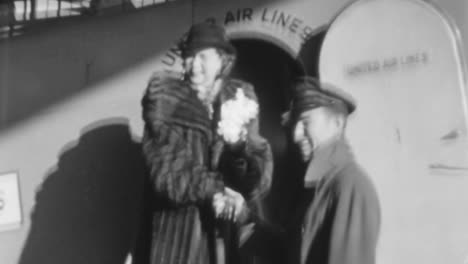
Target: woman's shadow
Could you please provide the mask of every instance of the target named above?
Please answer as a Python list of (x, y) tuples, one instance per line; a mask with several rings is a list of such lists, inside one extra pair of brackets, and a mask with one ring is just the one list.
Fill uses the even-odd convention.
[(93, 123), (84, 129), (78, 141), (68, 144), (61, 153), (57, 166), (51, 169), (36, 195), (36, 203), (31, 216), (31, 227), (19, 263), (24, 264), (46, 263), (50, 264), (95, 263), (124, 263), (128, 253), (134, 249), (138, 234), (141, 230), (142, 214), (144, 210), (145, 168), (139, 141), (131, 135), (127, 119), (121, 118), (113, 118)]

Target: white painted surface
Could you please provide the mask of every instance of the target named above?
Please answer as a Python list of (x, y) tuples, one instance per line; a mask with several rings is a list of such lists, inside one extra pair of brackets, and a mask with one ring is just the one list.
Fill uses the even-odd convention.
[(0, 174), (0, 232), (5, 231), (12, 230), (20, 227), (21, 221), (21, 207), (19, 190), (18, 181), (18, 174), (15, 172), (10, 172), (6, 173)]
[(397, 0), (363, 0), (355, 3), (341, 13), (333, 23), (325, 39), (320, 58), (320, 74), (323, 81), (333, 83), (351, 93), (358, 100), (358, 110), (350, 122), (348, 135), (360, 162), (370, 173), (376, 183), (381, 200), (383, 216), (383, 223), (378, 255), (379, 263), (462, 263), (468, 248), (468, 192), (468, 153), (465, 74), (456, 36), (444, 17), (428, 4), (421, 1)]
[(214, 0), (210, 0), (196, 3), (195, 21), (200, 21), (210, 18), (214, 18), (216, 22), (226, 26), (228, 33), (234, 38), (250, 38), (266, 40), (275, 44), (289, 52), (292, 56), (296, 56), (300, 49), (305, 37), (326, 25), (333, 18), (337, 11), (349, 2), (348, 0), (319, 0), (309, 1), (303, 0), (281, 1), (264, 1), (266, 0), (254, 1), (245, 0), (237, 1), (226, 1), (222, 2)]

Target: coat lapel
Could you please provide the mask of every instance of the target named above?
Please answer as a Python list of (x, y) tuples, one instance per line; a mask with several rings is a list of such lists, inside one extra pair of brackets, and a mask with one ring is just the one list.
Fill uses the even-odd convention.
[[(301, 245), (301, 263), (306, 263), (310, 247), (323, 224), (326, 220), (326, 216), (334, 198), (330, 195), (332, 195), (327, 189), (334, 176), (338, 174), (352, 159), (352, 155), (348, 146), (344, 140), (340, 140), (334, 144), (329, 146), (320, 153), (318, 153), (310, 163), (307, 169), (304, 183), (306, 188), (308, 187), (315, 186), (316, 190), (313, 200), (307, 210), (303, 222), (303, 239)], [(309, 178), (309, 182), (305, 180)]]

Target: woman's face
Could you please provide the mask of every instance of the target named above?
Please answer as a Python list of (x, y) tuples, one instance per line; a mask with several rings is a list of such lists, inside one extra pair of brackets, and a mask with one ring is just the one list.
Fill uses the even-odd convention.
[(207, 48), (199, 51), (192, 56), (185, 58), (184, 63), (184, 67), (190, 81), (194, 86), (212, 87), (222, 68), (223, 63), (222, 58), (218, 51), (214, 48)]

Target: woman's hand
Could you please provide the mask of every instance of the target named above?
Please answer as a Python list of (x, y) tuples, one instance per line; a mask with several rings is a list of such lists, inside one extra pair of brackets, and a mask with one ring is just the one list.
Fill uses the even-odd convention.
[(224, 193), (218, 193), (214, 195), (213, 200), (213, 207), (215, 211), (215, 217), (236, 222), (243, 209), (245, 205), (245, 200), (243, 196), (239, 193), (235, 191), (228, 187), (226, 187)]

